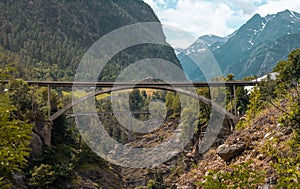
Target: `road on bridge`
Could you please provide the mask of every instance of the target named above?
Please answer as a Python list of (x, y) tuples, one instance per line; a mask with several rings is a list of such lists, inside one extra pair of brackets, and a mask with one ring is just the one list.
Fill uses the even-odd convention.
[[(256, 81), (238, 81), (216, 82), (169, 82), (171, 83), (165, 82), (136, 82), (138, 83), (130, 82), (77, 82), (57, 81), (24, 81), (31, 85), (50, 87), (74, 87), (72, 86), (79, 87), (100, 87), (107, 88), (118, 87), (133, 86), (133, 88), (145, 88), (153, 86), (162, 86), (183, 87), (225, 87), (250, 86), (254, 86), (258, 84), (260, 82)], [(4, 81), (0, 81), (0, 83), (6, 84), (9, 83), (9, 79)]]

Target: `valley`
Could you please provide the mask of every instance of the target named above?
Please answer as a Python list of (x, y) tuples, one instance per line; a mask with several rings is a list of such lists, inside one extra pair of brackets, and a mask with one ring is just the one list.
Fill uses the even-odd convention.
[[(165, 34), (153, 7), (141, 0), (60, 0), (5, 0), (0, 2), (0, 183), (0, 189), (35, 189), (124, 188), (169, 189), (228, 188), (299, 188), (300, 179), (300, 87), (300, 14), (294, 11), (286, 10), (263, 17), (257, 14), (231, 34), (224, 37), (213, 35), (202, 35), (189, 47), (177, 54), (175, 49), (167, 43)], [(264, 74), (266, 79), (256, 79)], [(134, 30), (126, 31), (133, 26)], [(136, 43), (140, 40), (146, 43)]]

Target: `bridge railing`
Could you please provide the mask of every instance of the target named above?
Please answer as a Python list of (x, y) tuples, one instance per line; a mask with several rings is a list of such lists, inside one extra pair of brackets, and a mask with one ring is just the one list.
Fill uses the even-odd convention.
[[(145, 87), (146, 88), (150, 86), (163, 86), (184, 87), (217, 87), (250, 86), (254, 86), (258, 84), (260, 82), (256, 81), (228, 81), (224, 82), (220, 81), (214, 82), (169, 82), (171, 83), (165, 82), (136, 82), (138, 83), (130, 82), (78, 82), (58, 81), (24, 81), (30, 85), (42, 86), (49, 87), (47, 86), (54, 87), (74, 87), (72, 86), (81, 87), (100, 87), (109, 88), (113, 87), (132, 86), (137, 88), (141, 88)], [(0, 83), (5, 84), (9, 83), (9, 80), (3, 80), (5, 81), (0, 81)]]

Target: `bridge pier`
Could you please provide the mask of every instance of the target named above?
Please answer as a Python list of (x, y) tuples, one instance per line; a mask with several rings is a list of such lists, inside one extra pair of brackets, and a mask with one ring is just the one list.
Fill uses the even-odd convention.
[(51, 144), (51, 137), (53, 122), (49, 120), (48, 119), (45, 123), (44, 128), (44, 136), (43, 136), (44, 138), (44, 142), (46, 146), (50, 146)]
[(234, 103), (234, 115), (237, 116), (237, 105), (236, 92), (236, 87), (237, 86), (233, 85), (233, 89)]
[(50, 85), (47, 86), (48, 98), (47, 102), (48, 110), (48, 117), (52, 116), (51, 115), (51, 107), (50, 94), (51, 90), (50, 92)]

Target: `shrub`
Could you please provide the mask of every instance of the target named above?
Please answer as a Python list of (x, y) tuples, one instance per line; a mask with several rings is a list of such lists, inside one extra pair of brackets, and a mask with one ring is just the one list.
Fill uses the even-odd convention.
[(264, 181), (264, 172), (258, 172), (254, 170), (250, 167), (251, 161), (250, 162), (246, 162), (242, 163), (239, 165), (231, 165), (228, 170), (229, 171), (209, 171), (207, 176), (204, 177), (206, 181), (194, 183), (196, 184), (194, 185), (200, 186), (207, 189), (213, 189), (217, 188), (221, 189), (234, 188), (255, 188), (262, 184)]

